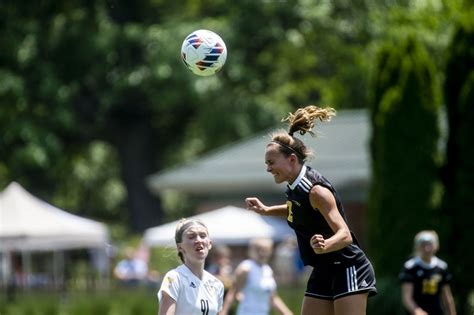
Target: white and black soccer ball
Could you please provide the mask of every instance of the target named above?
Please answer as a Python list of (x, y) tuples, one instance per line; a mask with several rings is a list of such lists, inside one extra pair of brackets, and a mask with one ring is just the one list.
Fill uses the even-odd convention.
[(227, 49), (225, 43), (219, 35), (211, 31), (200, 29), (202, 30), (197, 30), (188, 35), (183, 42), (181, 50), (181, 56), (184, 63), (194, 74), (201, 76), (209, 76), (214, 74), (220, 70), (225, 64), (227, 56)]

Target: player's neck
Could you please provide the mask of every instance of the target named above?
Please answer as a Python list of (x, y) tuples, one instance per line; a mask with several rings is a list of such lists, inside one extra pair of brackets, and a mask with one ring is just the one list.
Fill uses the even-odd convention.
[(431, 264), (433, 257), (434, 256), (419, 255), (421, 256), (419, 256), (422, 261), (427, 264)]
[(294, 172), (292, 179), (291, 179), (287, 182), (291, 185), (295, 182), (300, 174), (303, 167), (303, 164), (297, 164), (294, 169), (293, 174)]
[(204, 265), (203, 263), (194, 263), (186, 262), (185, 264), (188, 268), (197, 278), (202, 279), (203, 275)]

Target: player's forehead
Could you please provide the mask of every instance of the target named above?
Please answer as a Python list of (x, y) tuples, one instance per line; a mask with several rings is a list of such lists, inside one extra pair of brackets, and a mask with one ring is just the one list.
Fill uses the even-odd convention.
[(268, 144), (265, 151), (265, 160), (268, 161), (273, 161), (278, 159), (284, 157), (282, 153), (280, 152), (277, 144)]
[(184, 234), (188, 234), (186, 235), (193, 234), (200, 234), (204, 233), (207, 234), (208, 232), (207, 228), (199, 224), (194, 224), (190, 226), (184, 231)]

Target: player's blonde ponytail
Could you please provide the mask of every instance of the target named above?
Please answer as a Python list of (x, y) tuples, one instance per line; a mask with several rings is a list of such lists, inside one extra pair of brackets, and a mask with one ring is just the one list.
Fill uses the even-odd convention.
[(280, 145), (280, 151), (287, 155), (295, 153), (301, 163), (305, 162), (312, 154), (311, 150), (307, 148), (301, 140), (293, 136), (295, 132), (299, 132), (302, 135), (309, 133), (314, 136), (316, 134), (311, 130), (315, 127), (316, 120), (323, 121), (330, 121), (333, 116), (335, 116), (336, 112), (333, 108), (329, 107), (324, 108), (320, 108), (314, 105), (310, 105), (303, 108), (298, 109), (293, 113), (291, 113), (281, 121), (288, 121), (289, 126), (288, 132), (278, 132), (271, 135), (271, 143), (275, 143)]
[(319, 119), (321, 121), (330, 121), (331, 119), (336, 113), (334, 109), (330, 107), (320, 108), (314, 105), (310, 105), (303, 108), (299, 108), (293, 113), (289, 113), (289, 115), (281, 121), (289, 121), (289, 129), (288, 133), (291, 137), (295, 132), (299, 132), (302, 136), (306, 133), (311, 133), (309, 134), (314, 135), (313, 129), (315, 124), (315, 120)]

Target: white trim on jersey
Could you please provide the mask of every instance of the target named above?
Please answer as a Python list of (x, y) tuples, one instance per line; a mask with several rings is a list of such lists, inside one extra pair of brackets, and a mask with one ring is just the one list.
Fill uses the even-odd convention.
[(309, 193), (309, 192), (313, 186), (313, 184), (305, 177), (303, 177), (299, 185), (305, 192)]
[(298, 185), (299, 184), (306, 173), (307, 168), (306, 165), (303, 164), (300, 172), (298, 176), (292, 184), (288, 184), (288, 187), (292, 190), (294, 190)]

